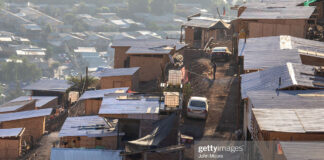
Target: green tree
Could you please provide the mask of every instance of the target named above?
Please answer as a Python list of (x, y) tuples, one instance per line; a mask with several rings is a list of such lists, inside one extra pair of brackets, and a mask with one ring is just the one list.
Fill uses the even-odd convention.
[(153, 14), (159, 15), (167, 13), (173, 13), (175, 4), (174, 0), (152, 0), (150, 3), (150, 9)]
[(22, 63), (18, 63), (14, 61), (16, 61), (15, 58), (13, 62), (6, 62), (1, 64), (0, 75), (0, 81), (6, 83), (19, 81), (20, 82), (27, 82), (34, 81), (40, 78), (42, 74), (41, 70), (35, 64), (28, 62), (25, 58)]
[(128, 8), (131, 13), (138, 12), (148, 12), (149, 10), (149, 1), (147, 0), (128, 0)]
[(98, 82), (98, 80), (91, 76), (88, 76), (88, 80), (86, 84), (86, 78), (81, 76), (80, 77), (78, 76), (73, 76), (68, 79), (69, 83), (73, 85), (70, 90), (73, 91), (77, 91), (79, 94), (80, 95), (84, 93), (84, 91), (88, 90), (89, 86), (90, 87), (96, 86), (96, 85)]

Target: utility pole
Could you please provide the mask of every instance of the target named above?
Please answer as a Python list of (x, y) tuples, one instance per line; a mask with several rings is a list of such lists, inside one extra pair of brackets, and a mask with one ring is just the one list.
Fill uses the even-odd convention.
[(86, 71), (85, 84), (85, 89), (83, 90), (87, 90), (88, 88), (88, 66), (86, 67)]

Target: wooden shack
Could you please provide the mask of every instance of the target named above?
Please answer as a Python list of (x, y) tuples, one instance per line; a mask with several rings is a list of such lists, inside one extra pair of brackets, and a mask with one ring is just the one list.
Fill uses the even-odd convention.
[(155, 97), (142, 95), (126, 94), (110, 94), (104, 97), (99, 111), (99, 116), (107, 118), (114, 118), (119, 119), (120, 128), (125, 134), (124, 139), (135, 139), (145, 135), (153, 129), (153, 123), (159, 119), (159, 108), (164, 106), (159, 103), (159, 97)]
[(189, 47), (198, 48), (204, 48), (205, 46), (211, 39), (215, 41), (219, 41), (228, 39), (231, 32), (230, 28), (231, 28), (229, 21), (217, 19), (206, 17), (188, 17), (188, 21), (184, 23), (181, 27), (181, 32), (184, 28), (185, 33), (185, 37), (184, 41)]
[(140, 67), (139, 74), (139, 81), (149, 81), (153, 80), (160, 79), (162, 75), (162, 71), (170, 61), (170, 57), (176, 52), (178, 52), (186, 45), (175, 40), (169, 39), (167, 40), (157, 39), (152, 40), (130, 40), (116, 41), (111, 45), (115, 50), (114, 64), (114, 68), (123, 68), (136, 67)]
[(73, 84), (69, 84), (67, 80), (40, 80), (27, 86), (23, 88), (24, 90), (29, 91), (31, 92), (31, 96), (57, 96), (58, 98), (58, 104), (63, 106), (67, 106), (66, 105), (68, 101), (68, 90), (72, 85)]
[(112, 120), (107, 122), (104, 118), (97, 116), (85, 116), (81, 117), (68, 117), (64, 123), (61, 129), (59, 134), (60, 140), (60, 148), (90, 148), (113, 149), (117, 149), (118, 138), (120, 138), (125, 134), (121, 132), (117, 132), (115, 127), (118, 121), (116, 120)]
[(298, 2), (284, 2), (280, 1), (278, 2), (255, 2), (247, 3), (241, 6), (238, 10), (238, 25), (236, 30), (240, 33), (240, 38), (250, 38), (270, 36), (286, 35), (290, 35), (296, 37), (306, 38), (306, 34), (310, 25), (309, 26), (309, 21), (314, 13), (315, 7), (311, 7), (297, 6)]
[(36, 109), (53, 108), (57, 107), (58, 105), (58, 97), (56, 96), (21, 96), (17, 98), (10, 101), (11, 102), (19, 102), (27, 100), (33, 100), (37, 102), (35, 104), (36, 108)]
[(44, 134), (45, 130), (45, 117), (50, 115), (52, 111), (52, 109), (38, 109), (40, 110), (35, 110), (18, 112), (2, 114), (0, 114), (0, 128), (2, 129), (17, 128), (25, 128), (25, 131), (23, 136), (23, 140), (32, 145), (36, 143), (41, 137)]
[(305, 50), (299, 49), (301, 50), (298, 50), (300, 54), (299, 53), (300, 57), (300, 58), (303, 64), (310, 65), (320, 66), (324, 66), (324, 54), (323, 52), (313, 51)]
[(125, 68), (107, 69), (100, 72), (96, 73), (96, 76), (100, 77), (100, 83), (101, 89), (119, 88), (122, 87), (128, 87), (132, 90), (136, 91), (138, 89), (139, 83), (139, 72), (140, 68), (138, 67), (135, 67), (131, 68)]
[(24, 133), (25, 128), (12, 128), (10, 129), (0, 129), (0, 159), (7, 160), (15, 160), (20, 156), (21, 156), (22, 141), (22, 137)]
[(126, 88), (117, 88), (107, 89), (87, 91), (80, 97), (79, 101), (81, 101), (84, 106), (85, 110), (85, 115), (96, 115), (100, 112), (99, 111), (102, 101), (103, 97), (107, 94), (114, 93), (125, 93), (127, 92), (129, 88), (128, 87)]
[(252, 123), (253, 129), (252, 136), (254, 141), (256, 141), (260, 152), (264, 160), (271, 160), (276, 158), (276, 154), (278, 149), (276, 145), (276, 141), (324, 141), (324, 121), (322, 117), (324, 116), (324, 109), (269, 109), (253, 108), (253, 119)]
[(12, 102), (11, 101), (2, 105), (0, 105), (0, 114), (6, 113), (17, 112), (21, 111), (32, 110), (36, 109), (35, 105), (36, 101), (37, 100), (26, 100), (22, 101)]

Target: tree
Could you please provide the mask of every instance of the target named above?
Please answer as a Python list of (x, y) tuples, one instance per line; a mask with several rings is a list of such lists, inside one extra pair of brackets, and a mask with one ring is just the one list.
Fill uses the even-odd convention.
[(140, 12), (148, 12), (149, 8), (149, 1), (147, 0), (128, 0), (128, 8), (131, 13)]
[(76, 76), (73, 76), (68, 79), (68, 82), (73, 85), (70, 90), (72, 91), (76, 91), (80, 94), (79, 95), (83, 94), (84, 91), (89, 90), (87, 89), (91, 86), (95, 86), (98, 82), (98, 80), (91, 76), (88, 76), (88, 81), (87, 83), (88, 87), (84, 86), (86, 85), (86, 78), (81, 76), (80, 77)]
[(25, 58), (22, 63), (18, 63), (16, 59), (12, 58), (10, 59), (13, 59), (13, 62), (6, 62), (1, 64), (0, 75), (0, 81), (6, 83), (19, 81), (20, 82), (29, 82), (34, 81), (40, 78), (42, 74), (41, 69), (35, 64), (28, 62)]
[(158, 15), (164, 14), (167, 13), (173, 13), (174, 9), (174, 4), (175, 4), (174, 0), (152, 0), (150, 4), (150, 8), (152, 13)]

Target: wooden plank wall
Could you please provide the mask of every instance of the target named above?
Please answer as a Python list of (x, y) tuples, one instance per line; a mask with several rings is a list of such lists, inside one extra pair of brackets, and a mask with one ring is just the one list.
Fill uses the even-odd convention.
[(305, 20), (259, 20), (256, 22), (248, 22), (248, 32), (249, 32), (248, 36), (249, 38), (262, 37), (269, 36), (288, 35), (292, 35), (290, 36), (305, 38), (306, 33), (305, 31), (306, 27), (305, 24)]
[(19, 138), (15, 139), (0, 139), (0, 159), (3, 160), (13, 160), (20, 156), (21, 152), (21, 139)]
[(31, 118), (18, 120), (12, 121), (3, 122), (1, 123), (2, 127), (1, 127), (2, 129), (17, 128), (25, 128), (25, 133), (24, 131), (23, 139), (26, 140), (27, 143), (31, 143), (35, 144), (36, 141), (41, 138), (45, 131), (45, 117), (38, 117), (34, 118)]

